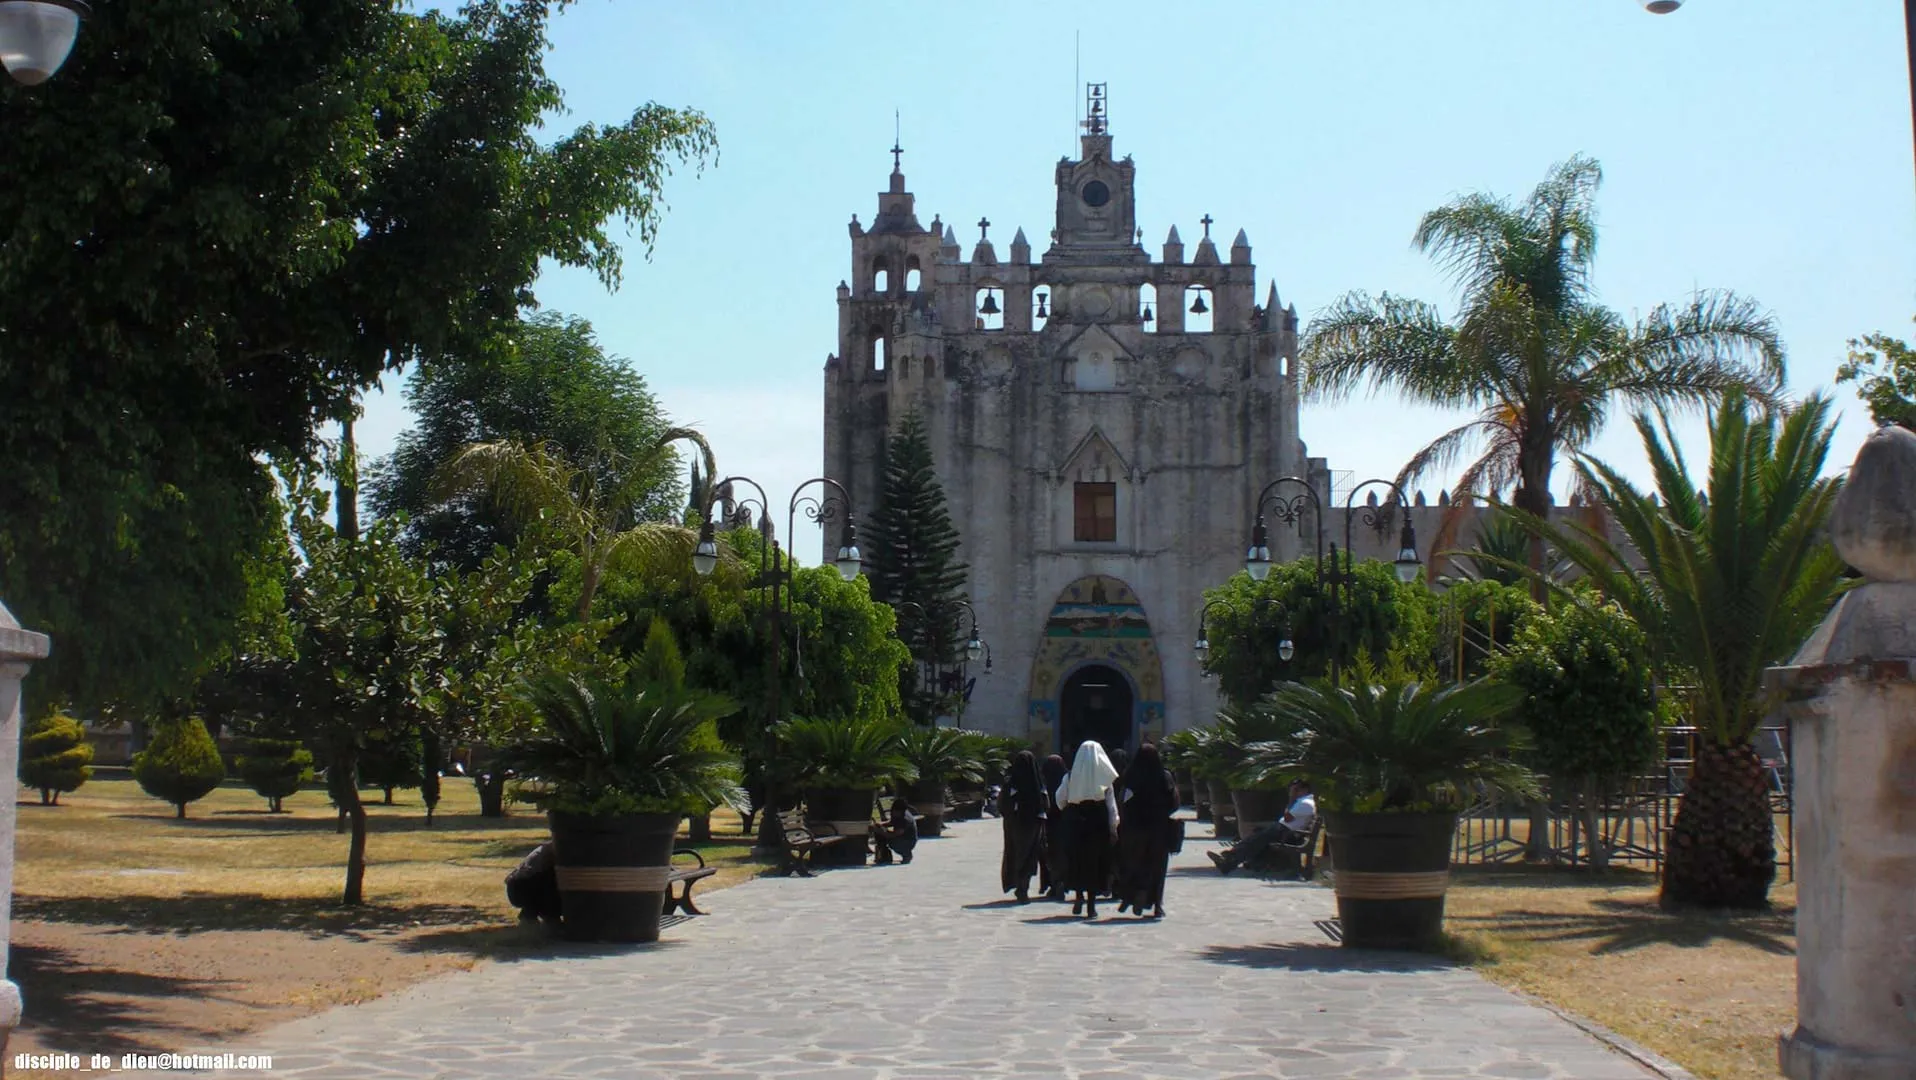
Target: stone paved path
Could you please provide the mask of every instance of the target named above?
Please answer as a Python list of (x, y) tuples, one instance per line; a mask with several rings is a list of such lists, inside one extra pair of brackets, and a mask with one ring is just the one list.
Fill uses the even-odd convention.
[(664, 944), (625, 951), (561, 948), (562, 955), (490, 964), (363, 1005), (342, 1008), (263, 1032), (249, 1049), (274, 1054), (274, 1078), (476, 1077), (918, 1080), (1011, 1076), (1092, 1080), (1337, 1077), (1369, 1080), (1474, 1077), (1551, 1080), (1646, 1080), (1648, 1072), (1557, 1017), (1462, 969), (1403, 955), (1357, 953), (1331, 946), (1312, 923), (1333, 914), (1334, 898), (1323, 887), (1217, 875), (1202, 855), (1211, 842), (1190, 841), (1174, 862), (1164, 922), (1138, 921), (1102, 907), (1098, 922), (1074, 921), (1060, 904), (1005, 904), (997, 894), (998, 823), (990, 820), (959, 825), (945, 838), (924, 842), (913, 865), (837, 870), (809, 879), (761, 879), (710, 895), (706, 917), (666, 928)]

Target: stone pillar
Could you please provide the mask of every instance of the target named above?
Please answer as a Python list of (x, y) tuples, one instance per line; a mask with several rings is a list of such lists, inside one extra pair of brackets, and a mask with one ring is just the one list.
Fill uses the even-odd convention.
[(1793, 1080), (1906, 1080), (1916, 1076), (1916, 433), (1885, 427), (1868, 438), (1833, 509), (1829, 532), (1839, 554), (1867, 580), (1840, 600), (1788, 667), (1772, 668), (1765, 677), (1792, 723), (1792, 766), (1796, 836), (1798, 1025), (1778, 1042), (1781, 1070)]
[[(6, 971), (11, 922), (11, 903), (15, 842), (18, 760), (20, 741), (22, 682), (33, 662), (49, 655), (49, 637), (22, 629), (4, 605), (0, 603), (0, 976)], [(6, 1041), (22, 1018), (22, 1001), (17, 986), (9, 979), (0, 978), (0, 1057), (4, 1056)]]

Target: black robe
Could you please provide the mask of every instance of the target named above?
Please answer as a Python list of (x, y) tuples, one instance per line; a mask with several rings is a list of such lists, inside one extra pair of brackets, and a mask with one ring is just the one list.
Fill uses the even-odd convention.
[(1168, 770), (1156, 778), (1131, 778), (1130, 786), (1120, 790), (1119, 875), (1115, 890), (1115, 897), (1140, 912), (1161, 905), (1170, 854), (1168, 825), (1178, 806), (1175, 782)]

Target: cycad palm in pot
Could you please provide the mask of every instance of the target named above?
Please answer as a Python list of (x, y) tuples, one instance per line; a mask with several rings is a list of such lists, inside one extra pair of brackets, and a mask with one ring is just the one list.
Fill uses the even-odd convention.
[(1285, 734), (1246, 748), (1253, 767), (1272, 779), (1300, 776), (1311, 780), (1329, 839), (1343, 944), (1357, 948), (1428, 948), (1440, 938), (1453, 837), (1459, 811), (1480, 793), (1495, 791), (1522, 797), (1537, 796), (1536, 776), (1507, 756), (1525, 744), (1520, 729), (1499, 724), (1523, 701), (1520, 689), (1483, 681), (1437, 688), (1406, 678), (1360, 678), (1346, 688), (1323, 681), (1283, 684), (1256, 706)]
[(517, 796), (548, 811), (562, 905), (564, 934), (568, 939), (631, 942), (656, 941), (676, 830), (682, 817), (720, 803), (742, 806), (737, 763), (716, 735), (716, 720), (732, 706), (719, 695), (629, 681), (618, 683), (555, 676), (532, 683), (526, 699), (543, 724), (543, 732), (508, 748), (503, 757), (522, 779)]
[(829, 864), (861, 865), (869, 853), (867, 826), (871, 819), (877, 788), (887, 780), (912, 781), (917, 774), (900, 750), (904, 726), (887, 718), (800, 717), (784, 722), (778, 739), (788, 767), (796, 775), (803, 789), (808, 821), (827, 823), (848, 839), (820, 850), (814, 857)]
[(984, 778), (985, 764), (981, 747), (964, 731), (953, 728), (917, 727), (904, 732), (900, 742), (900, 753), (915, 773), (916, 779), (908, 784), (898, 781), (912, 807), (920, 816), (919, 827), (922, 836), (936, 836), (942, 833), (948, 789), (956, 783), (978, 783)]

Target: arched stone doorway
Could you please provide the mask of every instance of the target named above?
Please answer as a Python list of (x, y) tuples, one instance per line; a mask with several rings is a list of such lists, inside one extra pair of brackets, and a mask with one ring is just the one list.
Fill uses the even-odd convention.
[[(1162, 666), (1149, 621), (1135, 592), (1120, 579), (1100, 574), (1076, 580), (1060, 592), (1042, 630), (1043, 637), (1034, 657), (1028, 689), (1027, 739), (1058, 754), (1072, 752), (1083, 738), (1099, 738), (1109, 749), (1134, 748), (1141, 739), (1162, 737), (1165, 719)], [(1094, 690), (1109, 695), (1095, 708), (1089, 701)], [(1087, 724), (1099, 728), (1105, 737), (1083, 731)]]
[(1083, 740), (1096, 740), (1109, 751), (1129, 747), (1132, 741), (1134, 716), (1134, 697), (1128, 677), (1119, 670), (1104, 664), (1089, 664), (1075, 671), (1065, 679), (1059, 698), (1060, 724), (1060, 750), (1069, 762)]

